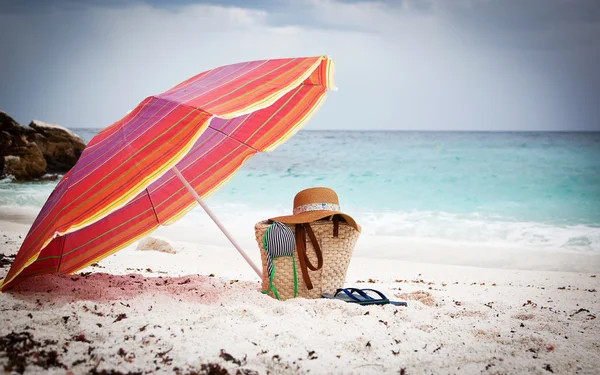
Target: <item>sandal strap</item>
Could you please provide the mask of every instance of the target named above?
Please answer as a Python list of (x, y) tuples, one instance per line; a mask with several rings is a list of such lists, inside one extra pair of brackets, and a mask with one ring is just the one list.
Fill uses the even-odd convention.
[[(388, 299), (383, 293), (379, 291), (374, 289), (370, 289), (366, 288), (367, 289), (358, 289), (360, 290), (364, 293), (366, 294), (366, 292), (372, 292), (376, 294), (380, 297), (380, 299), (384, 300)], [(374, 299), (370, 296), (367, 296), (371, 299)]]
[[(361, 290), (356, 288), (338, 288), (335, 295), (336, 297), (340, 292), (344, 292), (348, 297), (355, 301), (359, 302), (363, 302), (373, 300), (373, 299)], [(364, 299), (360, 299), (353, 293), (356, 293)]]

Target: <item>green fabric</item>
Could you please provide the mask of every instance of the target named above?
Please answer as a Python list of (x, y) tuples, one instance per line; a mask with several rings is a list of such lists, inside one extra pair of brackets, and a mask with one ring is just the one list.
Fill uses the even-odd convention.
[(293, 268), (294, 274), (293, 272), (294, 280), (294, 298), (296, 298), (297, 294), (297, 288), (298, 284), (297, 283), (297, 279), (296, 266), (295, 259), (292, 255), (291, 257), (293, 262)]
[(270, 274), (269, 280), (270, 288), (273, 292), (276, 299), (279, 300), (279, 298), (277, 290), (274, 286), (272, 282), (275, 273), (275, 269), (273, 266), (273, 271), (271, 276)]

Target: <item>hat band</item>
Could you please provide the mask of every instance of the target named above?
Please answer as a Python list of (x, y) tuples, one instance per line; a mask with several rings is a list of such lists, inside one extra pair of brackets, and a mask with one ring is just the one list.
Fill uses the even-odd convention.
[(338, 204), (328, 203), (311, 203), (309, 204), (302, 205), (294, 208), (293, 213), (295, 215), (305, 212), (314, 211), (340, 211), (340, 207)]

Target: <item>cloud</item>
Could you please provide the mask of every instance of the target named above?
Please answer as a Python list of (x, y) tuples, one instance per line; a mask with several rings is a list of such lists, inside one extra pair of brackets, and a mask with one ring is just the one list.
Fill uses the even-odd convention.
[(0, 14), (20, 13), (25, 14), (49, 14), (63, 12), (85, 12), (96, 9), (115, 9), (121, 11), (127, 9), (144, 7), (175, 12), (183, 12), (197, 7), (242, 9), (250, 11), (261, 11), (268, 14), (266, 21), (270, 27), (301, 27), (370, 32), (384, 32), (393, 28), (395, 21), (395, 16), (405, 11), (418, 11), (423, 12), (431, 9), (430, 0), (399, 0), (388, 2), (364, 0), (360, 1), (310, 0), (256, 0), (252, 1), (232, 0), (225, 2), (217, 0), (174, 0), (170, 1), (156, 0), (89, 0), (85, 1), (73, 0), (30, 0), (26, 1), (16, 0), (6, 0), (0, 4)]
[[(264, 58), (329, 54), (337, 61), (336, 83), (340, 90), (328, 96), (327, 102), (309, 124), (312, 129), (334, 129), (529, 130), (589, 129), (600, 126), (599, 113), (595, 100), (600, 92), (600, 81), (596, 67), (600, 62), (595, 44), (578, 42), (577, 52), (552, 44), (552, 33), (557, 33), (567, 40), (573, 39), (580, 16), (579, 10), (568, 16), (546, 11), (560, 27), (555, 30), (544, 20), (528, 26), (514, 27), (533, 16), (513, 14), (520, 12), (517, 2), (504, 14), (488, 1), (340, 1), (326, 0), (229, 2), (225, 6), (212, 1), (190, 4), (187, 0), (165, 4), (149, 1), (75, 3), (71, 1), (34, 2), (3, 2), (0, 8), (0, 42), (5, 57), (0, 60), (0, 102), (4, 110), (23, 122), (36, 118), (71, 127), (104, 127), (117, 120), (146, 96), (156, 94), (197, 73), (224, 64)], [(540, 48), (541, 40), (553, 48)]]
[(569, 49), (593, 46), (597, 49), (600, 45), (600, 2), (596, 0), (530, 0), (526, 1), (518, 0), (489, 1), (483, 0), (465, 0), (449, 1), (437, 0), (435, 9), (451, 24), (458, 30), (462, 32), (462, 36), (488, 43), (492, 43), (506, 47), (529, 49)]

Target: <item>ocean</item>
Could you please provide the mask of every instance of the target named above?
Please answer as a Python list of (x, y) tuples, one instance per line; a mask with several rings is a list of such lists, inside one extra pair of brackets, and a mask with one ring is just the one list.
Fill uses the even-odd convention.
[[(303, 130), (273, 152), (258, 155), (250, 159), (234, 177), (206, 202), (231, 226), (249, 225), (261, 219), (291, 213), (294, 194), (305, 187), (327, 186), (337, 191), (343, 211), (352, 215), (369, 235), (433, 240), (456, 244), (484, 244), (500, 247), (520, 247), (541, 250), (600, 253), (600, 133), (536, 132), (435, 132), (315, 131)], [(0, 182), (0, 206), (41, 208), (57, 182), (13, 183), (6, 179)], [(99, 129), (71, 129), (88, 142)], [(190, 223), (204, 214), (198, 207), (181, 220)]]

